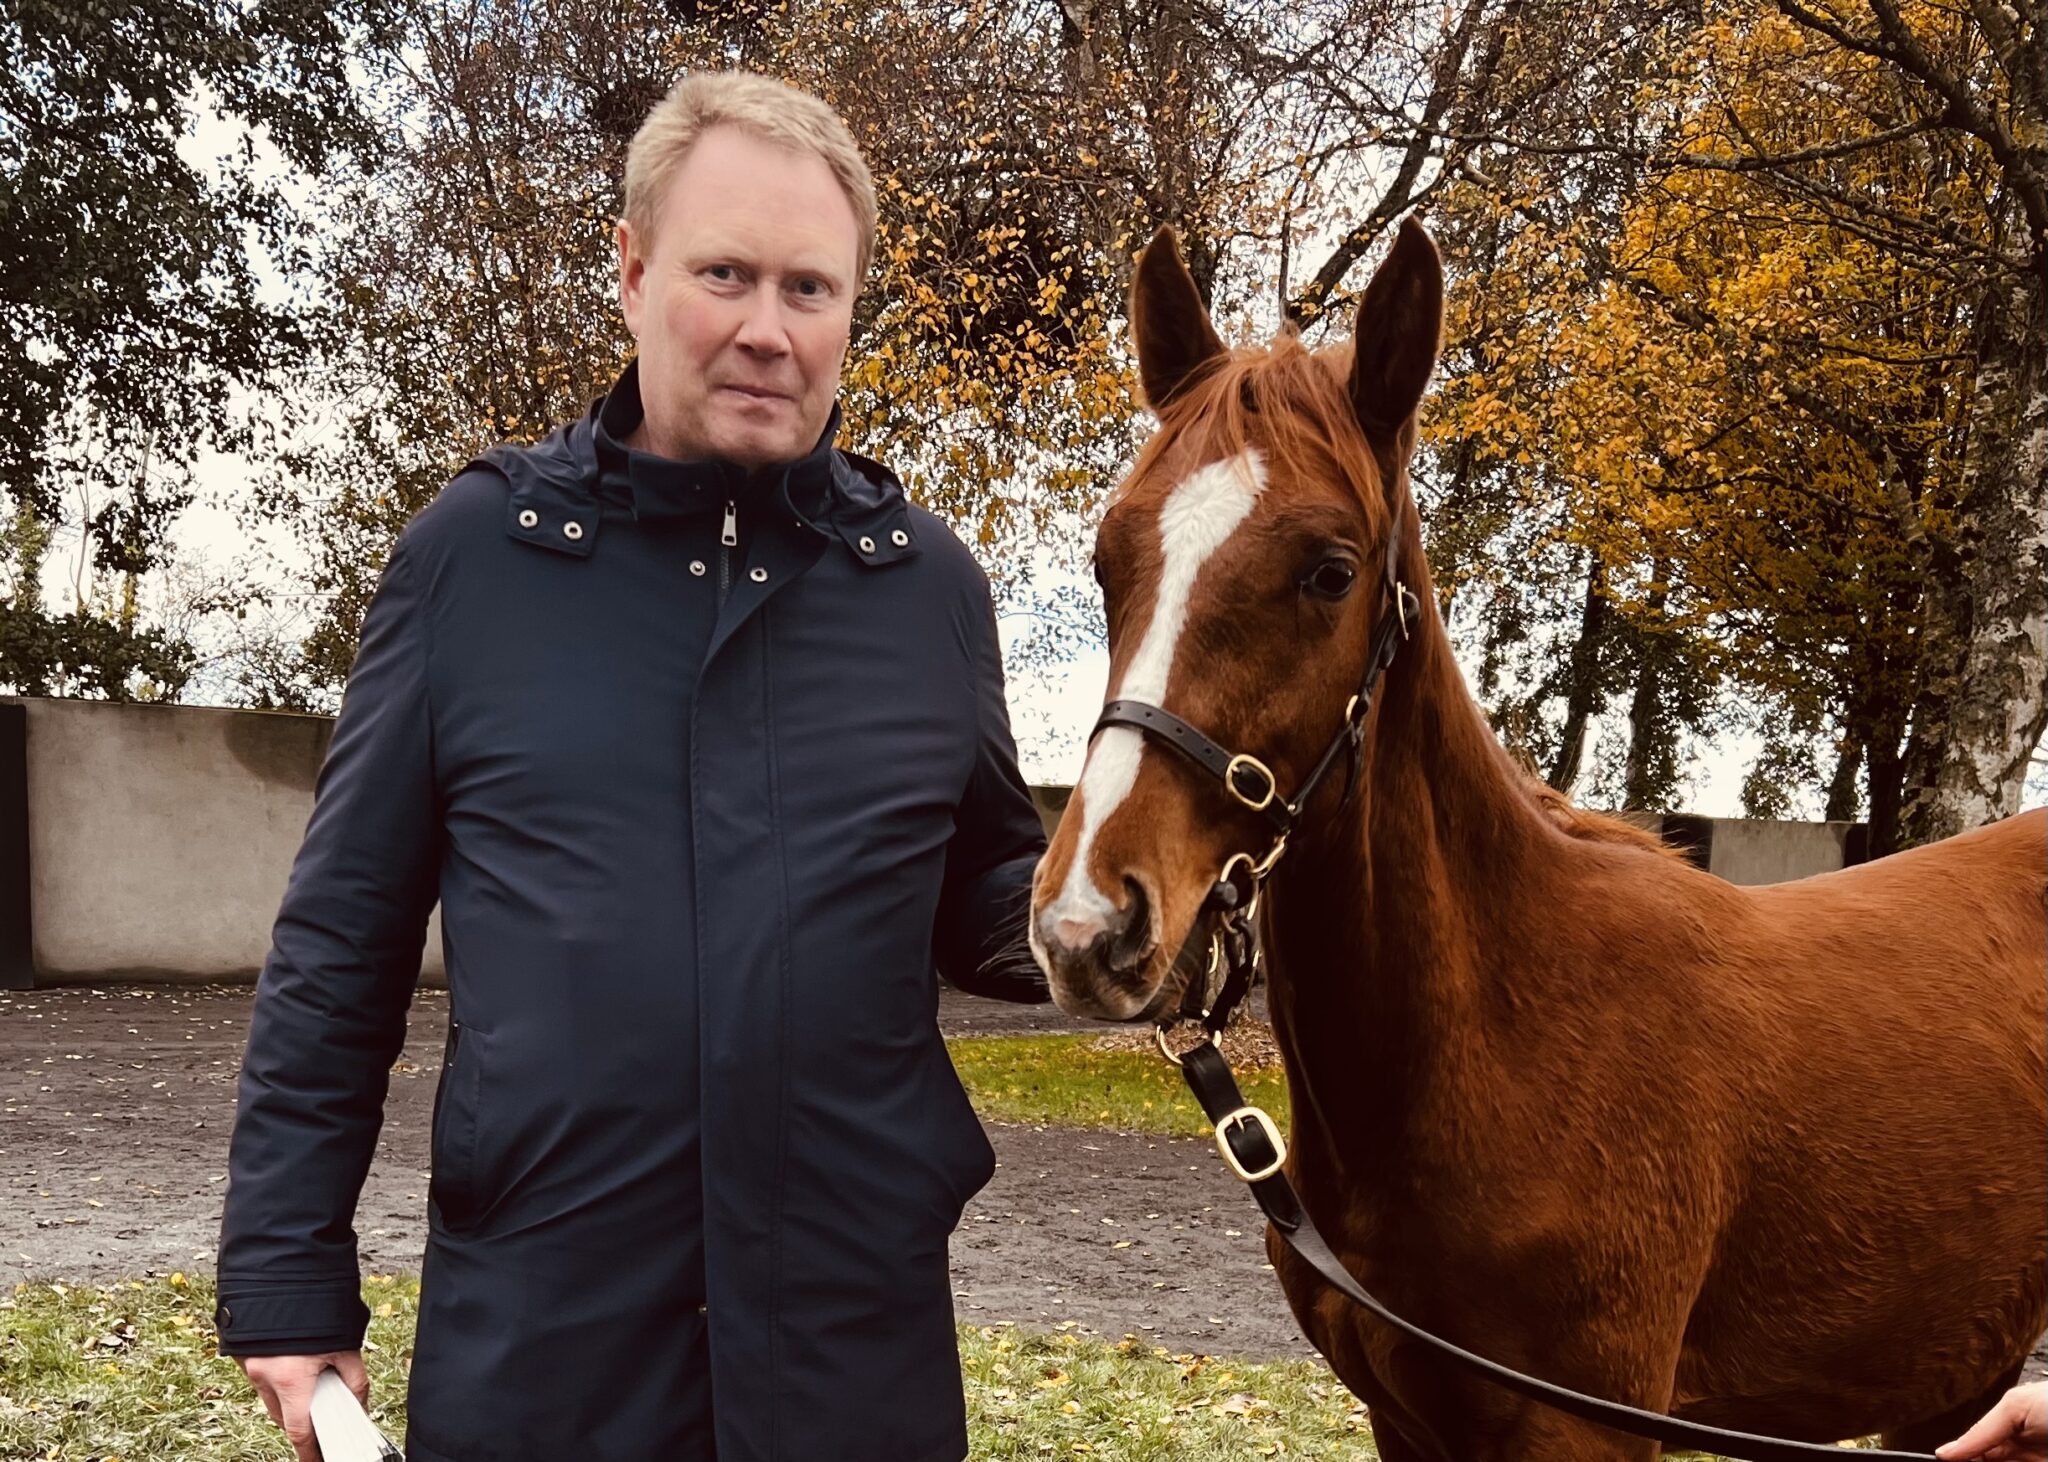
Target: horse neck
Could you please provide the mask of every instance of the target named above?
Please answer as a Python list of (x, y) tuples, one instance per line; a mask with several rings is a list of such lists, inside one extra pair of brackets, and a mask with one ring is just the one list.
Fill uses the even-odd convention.
[[(1424, 1081), (1441, 1083), (1472, 1071), (1476, 1018), (1487, 993), (1489, 964), (1527, 941), (1541, 919), (1543, 859), (1556, 860), (1557, 845), (1462, 682), (1424, 572), (1418, 574), (1423, 620), (1384, 677), (1370, 724), (1360, 798), (1340, 812), (1335, 794), (1322, 798), (1271, 887), (1271, 994), (1297, 1097), (1296, 1127), (1342, 1162), (1338, 1147), (1373, 1163), (1389, 1162)], [(1419, 540), (1405, 561), (1421, 564)]]

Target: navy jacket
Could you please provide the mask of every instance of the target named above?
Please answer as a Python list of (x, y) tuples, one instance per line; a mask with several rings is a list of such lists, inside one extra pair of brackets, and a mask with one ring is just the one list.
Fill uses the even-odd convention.
[(401, 533), (373, 602), (258, 990), (240, 1088), (219, 1257), (221, 1351), (236, 1356), (356, 1348), (365, 1327), (352, 1225), (433, 904), (440, 899), (452, 1011), (434, 1119), (429, 1234), (409, 1403), (411, 1462), (953, 1462), (967, 1450), (947, 1264), (948, 1236), (994, 1162), (936, 1030), (936, 970), (965, 989), (1012, 999), (1046, 998), (1018, 950), (1042, 827), (1016, 765), (989, 587), (969, 553), (882, 468), (831, 446), (773, 472), (667, 461), (620, 447), (641, 414), (634, 366), (587, 416), (532, 448), (497, 447), (455, 479)]

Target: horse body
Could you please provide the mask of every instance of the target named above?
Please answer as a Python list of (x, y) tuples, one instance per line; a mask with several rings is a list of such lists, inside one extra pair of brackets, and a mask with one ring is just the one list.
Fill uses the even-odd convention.
[[(1550, 1380), (1716, 1425), (1820, 1441), (1884, 1430), (1910, 1442), (1915, 1425), (1971, 1408), (2004, 1386), (2048, 1318), (2048, 1071), (2044, 1066), (2048, 814), (2037, 813), (1876, 863), (1785, 885), (1741, 889), (1628, 840), (1588, 840), (1544, 815), (1478, 717), (1448, 656), (1424, 651), (1390, 677), (1370, 753), (1370, 817), (1292, 850), (1269, 886), (1271, 1008), (1294, 1095), (1293, 1176), (1310, 1211), (1366, 1286), (1423, 1327)], [(1301, 1324), (1348, 1385), (1443, 1456), (1484, 1456), (1489, 1434), (1528, 1449), (1527, 1425), (1598, 1435), (1457, 1375), (1332, 1293), (1273, 1235), (1268, 1247)], [(1655, 1449), (1606, 1437), (1617, 1457)]]
[[(1769, 888), (1736, 888), (1672, 856), (1646, 834), (1571, 808), (1516, 770), (1466, 692), (1433, 602), (1406, 465), (1441, 322), (1441, 274), (1426, 234), (1408, 224), (1361, 302), (1355, 349), (1309, 353), (1287, 334), (1267, 352), (1225, 352), (1168, 238), (1142, 255), (1131, 304), (1141, 375), (1163, 423), (1106, 517), (1097, 545), (1111, 640), (1111, 694), (1164, 706), (1231, 749), (1256, 753), (1282, 791), (1300, 786), (1346, 710), (1388, 597), (1350, 592), (1390, 563), (1426, 607), (1361, 721), (1356, 800), (1322, 783), (1264, 889), (1271, 1005), (1294, 1103), (1288, 1172), (1314, 1219), (1357, 1279), (1408, 1320), (1492, 1359), (1577, 1390), (1726, 1427), (1828, 1441), (1882, 1431), (1893, 1446), (1924, 1447), (1953, 1435), (2011, 1380), (2048, 1316), (2048, 818), (2040, 812), (1855, 869)], [(1254, 807), (1122, 725), (1101, 731), (1035, 882), (1031, 938), (1060, 1004), (1074, 1014), (1150, 1019), (1175, 1006), (1186, 974), (1173, 959), (1226, 858), (1263, 849), (1274, 833)], [(1276, 1272), (1306, 1333), (1367, 1404), (1385, 1462), (1651, 1458), (1657, 1449), (1481, 1383), (1352, 1307), (1269, 1235)]]

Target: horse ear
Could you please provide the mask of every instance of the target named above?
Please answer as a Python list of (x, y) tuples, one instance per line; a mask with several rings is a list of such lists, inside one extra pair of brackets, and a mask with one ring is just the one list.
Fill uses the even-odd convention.
[(1180, 394), (1209, 362), (1225, 353), (1226, 348), (1214, 329), (1193, 278), (1182, 260), (1173, 228), (1163, 225), (1139, 255), (1131, 291), (1130, 316), (1139, 365), (1140, 382), (1147, 402), (1158, 412)]
[(1402, 222), (1391, 250), (1374, 275), (1362, 299), (1355, 331), (1351, 394), (1359, 422), (1370, 442), (1393, 444), (1414, 414), (1436, 363), (1441, 342), (1444, 286), (1440, 257), (1428, 233), (1412, 217)]

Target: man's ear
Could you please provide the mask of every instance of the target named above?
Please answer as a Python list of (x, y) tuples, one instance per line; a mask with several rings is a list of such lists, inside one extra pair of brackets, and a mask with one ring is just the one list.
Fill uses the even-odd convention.
[(621, 308), (630, 333), (638, 340), (640, 332), (639, 319), (644, 295), (645, 259), (639, 250), (639, 242), (629, 222), (621, 218), (615, 226), (615, 237), (617, 246)]
[(1142, 388), (1147, 401), (1157, 413), (1184, 390), (1209, 362), (1225, 354), (1226, 348), (1214, 329), (1194, 281), (1180, 255), (1176, 235), (1170, 226), (1162, 226), (1140, 254), (1134, 275), (1130, 303), (1130, 317)]

